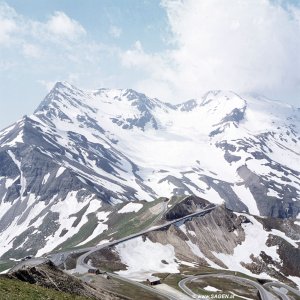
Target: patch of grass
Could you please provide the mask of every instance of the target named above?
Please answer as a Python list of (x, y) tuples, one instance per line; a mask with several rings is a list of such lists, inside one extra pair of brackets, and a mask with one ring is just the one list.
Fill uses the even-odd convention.
[(11, 268), (17, 263), (13, 261), (0, 261), (0, 272), (2, 272)]
[(161, 282), (170, 286), (176, 289), (181, 292), (183, 291), (179, 288), (178, 284), (181, 280), (185, 278), (186, 277), (181, 274), (176, 273), (174, 274), (154, 274), (154, 276), (161, 278)]
[(126, 214), (126, 218), (122, 221), (117, 221), (114, 230), (117, 231), (115, 237), (120, 238), (128, 236), (128, 235), (136, 233), (151, 227), (159, 223), (159, 216), (162, 215), (162, 211), (157, 214), (151, 214), (150, 209), (158, 204), (162, 203), (166, 198), (159, 198), (154, 201), (150, 202), (143, 202), (143, 208), (137, 213)]
[(84, 214), (87, 210), (89, 206), (90, 205), (86, 205), (86, 206), (81, 209), (81, 210), (74, 214), (72, 214), (68, 217), (72, 218), (70, 217), (76, 217), (76, 220), (73, 222), (72, 227), (76, 227), (80, 222)]
[(215, 269), (210, 267), (204, 266), (198, 265), (200, 266), (191, 267), (183, 265), (181, 265), (180, 268), (180, 273), (187, 275), (195, 275), (214, 274), (220, 274), (220, 273), (237, 276), (238, 277), (249, 279), (253, 281), (258, 282), (257, 278), (250, 276), (240, 272), (232, 271), (224, 269), (220, 270), (221, 269)]
[(122, 238), (141, 231), (147, 229), (152, 223), (155, 220), (156, 216), (155, 214), (153, 217), (149, 219), (142, 223), (141, 221), (139, 224), (139, 218), (128, 218), (127, 222), (124, 224), (120, 224), (117, 229), (116, 227), (117, 232), (115, 236), (116, 239)]
[(108, 229), (98, 236), (84, 245), (85, 247), (92, 246), (99, 243), (101, 240), (114, 238), (115, 239), (119, 239), (135, 233), (137, 233), (150, 227), (155, 220), (159, 215), (153, 214), (148, 210), (152, 207), (163, 201), (161, 197), (151, 202), (143, 201), (137, 202), (143, 204), (142, 209), (137, 212), (119, 214), (118, 211), (128, 203), (123, 203), (115, 207), (114, 211), (110, 214), (108, 222), (104, 223), (108, 225)]
[(155, 300), (165, 300), (166, 298), (157, 295), (134, 285), (115, 278), (107, 279), (102, 278), (104, 277), (98, 276), (92, 276), (94, 277), (89, 276), (89, 278), (92, 278), (92, 280), (88, 282), (93, 286), (102, 288), (105, 287), (105, 289), (109, 291), (116, 292), (116, 290), (118, 294), (124, 296), (129, 298), (127, 299), (132, 299)]
[[(218, 272), (219, 274), (220, 270), (213, 269), (213, 268), (201, 265), (197, 265), (193, 267), (181, 264), (179, 269), (181, 274), (188, 275), (197, 275), (214, 273)], [(223, 270), (222, 271), (223, 273)]]
[(55, 290), (45, 288), (20, 281), (3, 277), (0, 277), (0, 298), (4, 300), (47, 300), (74, 300), (72, 299), (79, 300), (86, 300), (89, 298), (78, 296), (72, 295), (67, 293), (55, 291)]

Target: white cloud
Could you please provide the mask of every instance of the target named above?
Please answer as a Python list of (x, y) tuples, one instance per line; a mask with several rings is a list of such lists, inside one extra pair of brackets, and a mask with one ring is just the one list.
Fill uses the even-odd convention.
[[(81, 24), (63, 12), (55, 12), (43, 21), (39, 21), (20, 14), (3, 2), (0, 2), (0, 49), (1, 53), (0, 70), (12, 70), (12, 77), (16, 77), (22, 72), (27, 75), (31, 72), (32, 80), (43, 79), (38, 81), (48, 89), (53, 86), (53, 80), (69, 80), (82, 87), (91, 86), (131, 87), (163, 100), (177, 102), (201, 96), (206, 91), (212, 89), (229, 89), (238, 92), (254, 92), (291, 102), (300, 94), (300, 37), (300, 9), (292, 6), (285, 8), (270, 0), (162, 0), (162, 6), (167, 14), (169, 36), (167, 38), (168, 49), (160, 52), (148, 52), (138, 40), (128, 51), (109, 44), (103, 44), (89, 35)], [(121, 28), (112, 25), (107, 33), (116, 39), (124, 34)], [(109, 40), (115, 45), (116, 41)], [(32, 58), (37, 59), (35, 63)]]
[(18, 65), (18, 63), (14, 61), (6, 60), (0, 60), (0, 72), (6, 72), (12, 69), (17, 67)]
[[(2, 56), (2, 61), (5, 62), (9, 59), (17, 61), (22, 61), (23, 67), (25, 62), (32, 63), (32, 59), (39, 59), (39, 64), (32, 67), (43, 72), (47, 70), (55, 70), (59, 77), (66, 72), (61, 72), (62, 69), (68, 67), (68, 63), (81, 62), (87, 61), (90, 56), (94, 56), (94, 62), (97, 61), (95, 53), (99, 48), (94, 45), (92, 41), (87, 39), (86, 32), (82, 25), (62, 12), (55, 12), (47, 19), (44, 22), (29, 18), (17, 13), (14, 9), (4, 2), (0, 2), (0, 51), (6, 51)], [(5, 63), (6, 68), (9, 68), (10, 64)]]
[(40, 48), (36, 45), (28, 43), (24, 43), (22, 48), (23, 52), (23, 53), (26, 57), (33, 58), (40, 58), (42, 56), (42, 52)]
[[(143, 78), (142, 80), (148, 79), (152, 80), (156, 78), (160, 80), (167, 80), (168, 76), (170, 76), (169, 72), (170, 70), (170, 66), (168, 58), (168, 53), (162, 54), (147, 54), (144, 50), (142, 45), (140, 41), (136, 41), (131, 49), (120, 53), (121, 62), (123, 66), (127, 67), (132, 68), (132, 67), (143, 68), (146, 73), (154, 78)], [(164, 70), (164, 72), (161, 71)]]
[[(300, 9), (292, 6), (285, 8), (273, 1), (265, 0), (200, 0), (163, 0), (162, 5), (167, 13), (171, 36), (170, 40), (172, 49), (166, 52), (155, 54), (148, 54), (136, 46), (122, 55), (122, 62), (126, 67), (143, 69), (149, 76), (148, 80), (151, 85), (148, 89), (154, 89), (156, 84), (165, 89), (162, 94), (172, 94), (174, 99), (180, 100), (197, 96), (208, 90), (215, 89), (233, 90), (239, 92), (253, 92), (262, 93), (274, 98), (286, 99), (300, 94), (300, 38)], [(145, 82), (145, 77), (140, 81)]]
[(11, 41), (11, 36), (13, 33), (17, 31), (17, 25), (14, 19), (15, 15), (15, 11), (6, 4), (4, 3), (3, 2), (0, 6), (0, 45), (6, 45), (10, 43)]
[[(27, 57), (36, 57), (40, 54), (37, 49), (46, 44), (53, 43), (60, 44), (60, 46), (67, 46), (73, 43), (80, 42), (79, 38), (85, 35), (86, 31), (80, 23), (68, 16), (63, 12), (58, 11), (53, 13), (47, 20), (43, 22), (28, 18), (25, 17), (17, 13), (14, 9), (4, 2), (0, 2), (0, 46), (19, 46), (23, 49), (22, 53)], [(50, 48), (48, 44), (46, 48)]]
[(14, 22), (12, 20), (2, 19), (0, 21), (0, 44), (9, 43), (10, 39), (10, 34), (16, 30), (16, 26)]
[(50, 18), (46, 24), (46, 27), (49, 32), (55, 35), (60, 37), (65, 38), (72, 40), (77, 38), (85, 34), (86, 32), (82, 25), (75, 20), (68, 17), (65, 13), (58, 11), (57, 10)]
[(119, 38), (120, 37), (122, 33), (122, 29), (119, 27), (115, 26), (111, 26), (109, 30), (110, 35), (115, 38)]
[(43, 86), (47, 92), (50, 92), (52, 88), (53, 88), (55, 84), (58, 80), (56, 81), (39, 80), (38, 80), (36, 81)]

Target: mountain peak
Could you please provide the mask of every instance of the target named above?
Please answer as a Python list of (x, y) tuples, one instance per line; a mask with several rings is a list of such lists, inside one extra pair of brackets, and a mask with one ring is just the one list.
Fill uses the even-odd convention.
[(61, 105), (67, 105), (71, 104), (73, 106), (78, 106), (78, 104), (82, 105), (81, 104), (82, 99), (85, 99), (86, 93), (76, 87), (72, 85), (66, 81), (58, 81), (51, 90), (46, 96), (35, 111), (35, 113), (37, 113), (43, 111), (48, 111), (52, 108), (59, 109), (57, 108)]
[(75, 87), (68, 82), (66, 81), (59, 81), (57, 82), (56, 82), (53, 88), (54, 89), (67, 88), (72, 89), (76, 89), (76, 87)]
[(244, 101), (239, 95), (232, 91), (220, 90), (211, 90), (213, 91), (209, 91), (202, 96), (202, 101), (200, 105), (203, 106), (204, 106), (212, 102), (215, 104), (222, 104), (230, 102), (233, 103), (233, 102), (237, 103), (241, 103), (241, 102), (245, 103), (245, 99)]

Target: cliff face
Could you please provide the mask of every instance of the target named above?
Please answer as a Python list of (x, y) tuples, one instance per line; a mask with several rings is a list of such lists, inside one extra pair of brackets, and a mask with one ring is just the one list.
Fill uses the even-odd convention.
[[(234, 249), (245, 240), (245, 233), (243, 229), (242, 224), (250, 223), (250, 221), (246, 216), (242, 215), (238, 216), (223, 206), (221, 206), (208, 213), (201, 217), (195, 217), (188, 221), (170, 226), (167, 230), (155, 231), (148, 234), (147, 237), (154, 242), (158, 242), (162, 244), (170, 244), (174, 246), (176, 255), (179, 259), (202, 263), (208, 266), (215, 265), (223, 268), (227, 268), (225, 264), (213, 253), (222, 253), (228, 255), (234, 255)], [(185, 206), (186, 202), (182, 205)]]
[(146, 236), (152, 241), (161, 243), (165, 245), (170, 244), (174, 246), (176, 257), (184, 261), (202, 264), (216, 268), (222, 268), (244, 272), (245, 273), (259, 275), (264, 273), (279, 280), (284, 281), (294, 284), (289, 276), (293, 276), (298, 284), (300, 283), (300, 265), (296, 262), (300, 261), (300, 227), (295, 219), (261, 218), (243, 214), (237, 214), (221, 206), (201, 217), (195, 217), (182, 224), (173, 225), (166, 230), (152, 232)]
[(165, 219), (169, 221), (184, 217), (184, 216), (188, 215), (205, 208), (207, 208), (212, 204), (208, 201), (202, 198), (192, 195), (187, 197), (186, 197), (180, 202), (176, 204), (170, 209), (166, 212), (165, 217)]

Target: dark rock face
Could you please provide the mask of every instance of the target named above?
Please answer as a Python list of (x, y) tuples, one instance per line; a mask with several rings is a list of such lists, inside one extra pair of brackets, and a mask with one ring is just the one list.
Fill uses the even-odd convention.
[(203, 181), (207, 183), (209, 187), (214, 189), (220, 196), (225, 202), (227, 207), (232, 210), (239, 212), (248, 212), (248, 208), (239, 198), (234, 192), (232, 188), (230, 183), (224, 181), (216, 180), (211, 177), (207, 176), (206, 176), (202, 178)]
[[(279, 269), (284, 275), (289, 276), (287, 275), (293, 276), (300, 277), (300, 265), (296, 262), (300, 262), (300, 249), (294, 247), (285, 240), (284, 239), (274, 235), (270, 234), (267, 246), (278, 246), (278, 253), (280, 258), (283, 263), (277, 265)], [(275, 263), (271, 260), (268, 264), (272, 263), (276, 265), (276, 261)]]
[(295, 220), (290, 218), (281, 220), (281, 219), (269, 217), (270, 218), (259, 218), (259, 220), (263, 225), (263, 226), (266, 231), (270, 231), (274, 229), (284, 232), (287, 236), (295, 240), (300, 240), (300, 225), (295, 224)]
[(255, 274), (266, 273), (280, 281), (296, 287), (295, 283), (287, 277), (290, 276), (300, 277), (300, 267), (298, 263), (300, 256), (299, 242), (294, 244), (298, 244), (298, 247), (288, 242), (286, 239), (271, 232), (271, 230), (275, 229), (279, 231), (294, 240), (299, 241), (300, 237), (300, 226), (294, 224), (294, 219), (265, 218), (257, 218), (263, 225), (265, 230), (270, 232), (266, 244), (267, 247), (277, 247), (276, 251), (279, 257), (280, 261), (275, 258), (268, 255), (263, 251), (261, 251), (259, 256), (252, 255), (251, 258), (252, 262), (243, 264), (245, 267)]
[(177, 204), (168, 211), (165, 216), (166, 220), (173, 220), (184, 217), (185, 216), (193, 213), (201, 209), (208, 208), (208, 206), (212, 204), (211, 203), (204, 199), (194, 196), (189, 196), (184, 199), (184, 200)]
[[(274, 190), (278, 190), (283, 196), (282, 198), (277, 198), (272, 196), (268, 196), (268, 189), (273, 186), (273, 182), (265, 178), (259, 176), (249, 170), (247, 166), (243, 166), (238, 169), (238, 173), (241, 178), (245, 181), (246, 185), (254, 196), (255, 197), (258, 208), (262, 215), (267, 215), (275, 217), (283, 218), (296, 217), (300, 212), (300, 202), (292, 200), (297, 196), (296, 189), (288, 184), (284, 185), (279, 189), (274, 186)], [(267, 202), (266, 199), (271, 199)]]
[(225, 117), (222, 119), (222, 123), (231, 122), (233, 122), (237, 124), (241, 121), (243, 120), (246, 109), (246, 106), (241, 109), (235, 108)]
[(106, 248), (95, 252), (94, 252), (88, 257), (92, 265), (98, 267), (96, 268), (101, 268), (105, 269), (108, 267), (111, 271), (126, 270), (127, 266), (123, 263), (121, 261), (117, 254), (114, 252), (112, 248)]
[(189, 112), (191, 111), (198, 106), (197, 101), (193, 99), (187, 101), (182, 104), (177, 105), (176, 108), (180, 110), (180, 111)]
[(146, 126), (150, 126), (150, 128), (158, 129), (158, 124), (152, 112), (155, 107), (163, 107), (167, 105), (156, 99), (150, 99), (145, 95), (130, 89), (125, 91), (122, 96), (126, 97), (131, 103), (131, 106), (135, 107), (138, 111), (138, 115), (134, 118), (123, 118), (121, 115), (116, 118), (111, 118), (112, 122), (115, 123), (124, 129), (129, 129), (138, 128), (144, 131)]

